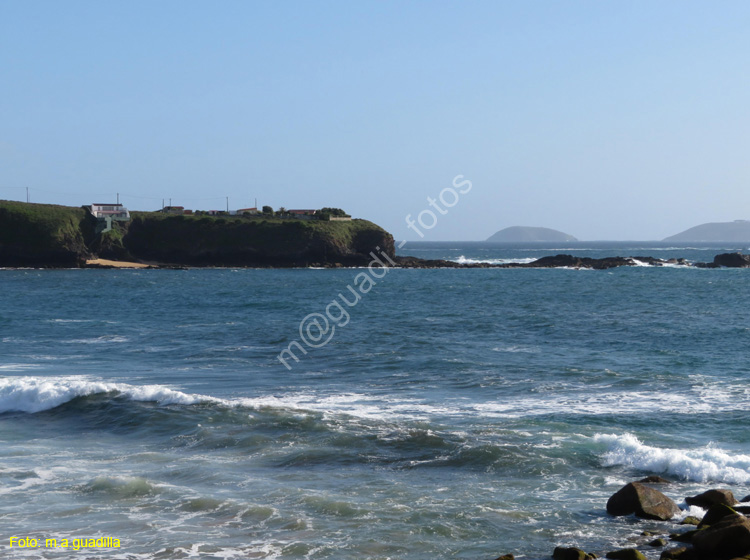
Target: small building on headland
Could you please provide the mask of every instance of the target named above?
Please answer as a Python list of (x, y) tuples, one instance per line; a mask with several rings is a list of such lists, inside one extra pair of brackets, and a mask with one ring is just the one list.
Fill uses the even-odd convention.
[(159, 210), (159, 212), (170, 214), (179, 215), (183, 215), (185, 214), (185, 210), (183, 206), (166, 206)]
[(130, 216), (129, 211), (122, 204), (116, 203), (93, 203), (90, 208), (90, 212), (97, 220), (96, 233), (100, 234), (111, 230), (113, 221), (130, 221)]
[(128, 209), (121, 204), (105, 203), (95, 203), (91, 205), (91, 214), (98, 219), (108, 217), (115, 220), (130, 221), (130, 215)]
[(234, 214), (239, 215), (254, 215), (259, 214), (259, 212), (257, 208), (246, 208), (244, 209), (239, 209), (233, 212)]
[(298, 219), (302, 219), (311, 220), (316, 218), (317, 210), (299, 209), (295, 210), (288, 210), (286, 213)]

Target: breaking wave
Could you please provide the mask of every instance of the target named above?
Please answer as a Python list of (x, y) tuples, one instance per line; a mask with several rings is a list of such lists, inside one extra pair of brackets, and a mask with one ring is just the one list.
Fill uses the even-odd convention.
[(0, 380), (0, 412), (21, 412), (34, 413), (55, 408), (76, 398), (107, 393), (115, 393), (135, 401), (157, 402), (161, 404), (195, 404), (201, 402), (219, 401), (211, 397), (187, 394), (170, 388), (158, 385), (135, 386), (124, 384), (90, 380), (82, 377), (69, 376), (67, 377), (15, 377)]
[(627, 466), (648, 472), (669, 474), (686, 480), (704, 483), (709, 481), (736, 484), (750, 483), (750, 455), (732, 454), (712, 446), (693, 449), (661, 448), (644, 444), (632, 434), (617, 435), (613, 434), (596, 434), (594, 441), (605, 445), (607, 449), (601, 457), (604, 466)]

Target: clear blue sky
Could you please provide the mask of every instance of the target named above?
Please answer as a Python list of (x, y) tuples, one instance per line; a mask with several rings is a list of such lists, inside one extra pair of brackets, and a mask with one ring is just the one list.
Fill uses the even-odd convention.
[(33, 201), (77, 205), (120, 197), (132, 209), (157, 209), (163, 197), (190, 208), (223, 209), (227, 195), (233, 208), (258, 204), (294, 208), (340, 207), (381, 224), (399, 239), (419, 239), (404, 223), (407, 213), (415, 217), (459, 174), (472, 181), (473, 188), (424, 235), (426, 240), (482, 240), (504, 226), (523, 225), (554, 227), (583, 239), (659, 239), (703, 222), (750, 218), (750, 1), (402, 1), (56, 1), (0, 0), (0, 198), (25, 200), (27, 186)]

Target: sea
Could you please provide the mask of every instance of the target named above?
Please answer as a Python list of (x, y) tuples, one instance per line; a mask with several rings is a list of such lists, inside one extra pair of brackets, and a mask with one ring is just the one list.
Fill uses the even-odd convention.
[[(525, 559), (547, 559), (556, 546), (574, 546), (600, 554), (617, 548), (636, 547), (655, 560), (662, 550), (648, 547), (641, 531), (672, 532), (680, 519), (703, 511), (685, 506), (684, 498), (711, 488), (730, 488), (739, 499), (750, 493), (750, 315), (750, 270), (641, 266), (604, 270), (546, 269), (396, 269), (374, 264), (370, 269), (0, 270), (0, 551), (10, 559), (298, 559), (491, 560), (508, 552)], [(462, 262), (528, 262), (547, 255), (683, 257), (691, 262), (710, 261), (719, 253), (750, 250), (741, 244), (675, 246), (638, 242), (511, 245), (427, 242), (406, 244), (399, 253)], [(671, 523), (608, 516), (606, 500), (624, 484), (654, 473), (674, 481), (661, 489), (685, 509)]]

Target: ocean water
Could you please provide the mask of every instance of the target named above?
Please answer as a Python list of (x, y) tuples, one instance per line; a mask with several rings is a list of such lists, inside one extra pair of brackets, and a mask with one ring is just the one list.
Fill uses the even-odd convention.
[[(644, 266), (603, 271), (552, 269), (382, 270), (356, 301), (366, 270), (0, 270), (0, 547), (7, 558), (234, 559), (491, 559), (508, 552), (530, 559), (548, 558), (556, 545), (578, 546), (596, 552), (643, 544), (642, 530), (669, 531), (671, 524), (607, 516), (605, 502), (625, 482), (655, 473), (675, 480), (664, 491), (677, 501), (711, 487), (730, 487), (739, 498), (750, 493), (750, 389), (747, 350), (750, 339), (750, 270)], [(681, 256), (700, 261), (739, 247), (639, 247), (632, 244), (570, 248), (411, 243), (404, 251), (421, 257), (497, 262), (556, 254)], [(120, 548), (70, 548), (45, 546), (46, 539), (119, 538)], [(285, 368), (277, 356), (296, 341), (305, 350)], [(9, 547), (10, 537), (38, 538), (37, 548)], [(329, 319), (324, 345), (302, 337), (317, 335)], [(316, 312), (317, 326), (300, 328), (300, 321)], [(661, 552), (642, 547), (652, 559)]]

